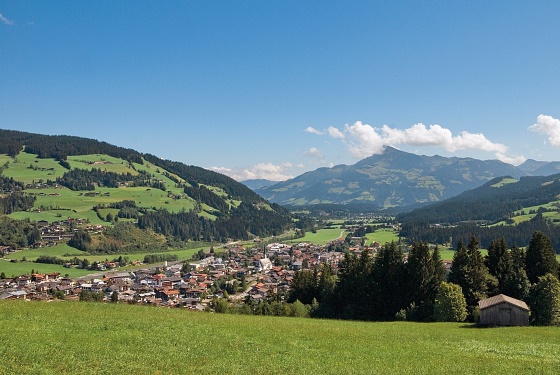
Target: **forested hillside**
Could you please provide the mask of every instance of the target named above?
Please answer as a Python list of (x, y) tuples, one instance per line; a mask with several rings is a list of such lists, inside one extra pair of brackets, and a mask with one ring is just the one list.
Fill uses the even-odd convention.
[[(86, 138), (67, 136), (52, 136), (5, 130), (0, 130), (0, 154), (2, 162), (0, 169), (0, 212), (6, 214), (18, 214), (13, 218), (53, 221), (53, 217), (82, 219), (112, 226), (118, 219), (133, 220), (138, 227), (152, 233), (165, 235), (170, 242), (183, 241), (221, 241), (279, 234), (292, 226), (292, 220), (288, 211), (275, 204), (270, 204), (244, 185), (226, 176), (194, 166), (162, 159), (151, 155)], [(14, 246), (15, 242), (2, 235), (0, 242), (2, 246)], [(112, 245), (107, 247), (107, 241), (100, 241), (106, 245), (96, 251), (111, 252)], [(96, 253), (95, 240), (88, 250)], [(117, 243), (110, 239), (108, 243)]]
[(471, 190), (450, 199), (398, 215), (397, 219), (403, 224), (401, 234), (413, 241), (425, 241), (437, 243), (449, 243), (455, 247), (460, 240), (466, 240), (473, 233), (479, 238), (482, 246), (487, 247), (493, 239), (502, 237), (519, 246), (527, 246), (530, 235), (535, 231), (541, 231), (551, 238), (555, 249), (560, 249), (560, 174), (544, 177), (522, 177), (519, 181), (508, 178), (495, 179), (476, 189)]
[(560, 174), (548, 176), (529, 176), (520, 178), (518, 182), (510, 177), (501, 177), (491, 180), (480, 187), (470, 190), (441, 202), (436, 203), (399, 215), (398, 219), (403, 222), (450, 223), (457, 223), (463, 221), (496, 221), (508, 219), (514, 211), (528, 207), (535, 206), (558, 200), (560, 193)]

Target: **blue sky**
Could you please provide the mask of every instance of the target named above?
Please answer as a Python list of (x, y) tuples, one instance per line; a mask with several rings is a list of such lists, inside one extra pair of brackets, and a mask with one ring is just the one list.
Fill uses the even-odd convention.
[(351, 164), (388, 146), (420, 154), (498, 159), (517, 164), (528, 158), (540, 160), (560, 160), (560, 25), (557, 20), (560, 9), (559, 1), (518, 2), (514, 1), (363, 1), (58, 1), (54, 2), (1, 0), (0, 5), (0, 128), (50, 134), (66, 134), (93, 138), (184, 163), (217, 170), (240, 180), (251, 178), (285, 179), (322, 166)]

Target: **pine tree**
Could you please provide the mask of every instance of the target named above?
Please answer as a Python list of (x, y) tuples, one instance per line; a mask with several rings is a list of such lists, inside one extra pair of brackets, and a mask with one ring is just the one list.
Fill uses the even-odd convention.
[(438, 246), (436, 245), (435, 249), (433, 250), (431, 258), (432, 270), (433, 274), (429, 286), (429, 294), (428, 299), (431, 305), (430, 308), (427, 307), (422, 310), (430, 315), (427, 315), (431, 318), (433, 314), (433, 308), (438, 291), (440, 286), (442, 282), (446, 281), (447, 277), (447, 272), (444, 264), (441, 258)]
[(478, 305), (478, 301), (487, 297), (487, 292), (489, 288), (495, 288), (497, 285), (497, 280), (490, 275), (486, 266), (484, 263), (484, 259), (479, 249), (479, 241), (473, 234), (467, 247), (467, 252), (469, 260), (469, 273), (468, 277), (469, 283), (466, 295), (465, 296), (471, 318), (474, 318), (473, 311)]
[(320, 304), (320, 312), (321, 316), (330, 317), (336, 317), (350, 319), (359, 319), (366, 320), (371, 319), (372, 303), (372, 284), (370, 278), (371, 270), (373, 262), (368, 252), (364, 250), (359, 257), (355, 255), (346, 253), (344, 260), (339, 267), (338, 280), (332, 297)]
[(537, 282), (539, 277), (549, 273), (558, 278), (558, 263), (556, 260), (556, 255), (552, 247), (552, 244), (549, 238), (542, 232), (536, 230), (533, 234), (528, 246), (526, 256), (526, 270), (529, 281), (533, 284)]
[(530, 285), (530, 283), (525, 270), (525, 257), (526, 259), (525, 251), (514, 244), (511, 249), (510, 253), (511, 265), (511, 271), (506, 279), (502, 293), (517, 299), (524, 300), (528, 297)]
[(371, 275), (373, 298), (373, 309), (371, 317), (375, 320), (392, 320), (397, 312), (402, 309), (407, 307), (407, 301), (408, 289), (404, 279), (404, 262), (402, 250), (396, 243), (392, 242), (390, 244), (386, 244), (379, 252), (374, 262)]
[(468, 272), (468, 268), (469, 260), (467, 252), (462, 240), (461, 238), (457, 243), (457, 247), (453, 257), (451, 265), (450, 272), (448, 276), (448, 282), (456, 284), (462, 287), (467, 284), (466, 276)]
[(512, 269), (512, 262), (510, 254), (507, 249), (506, 239), (502, 238), (501, 239), (492, 241), (488, 248), (488, 254), (485, 260), (486, 265), (490, 274), (497, 278), (498, 282), (498, 289), (497, 293), (503, 293), (507, 279), (511, 277)]
[(317, 297), (317, 273), (309, 270), (304, 270), (300, 271), (295, 272), (291, 287), (291, 291), (288, 300), (289, 303), (296, 302), (294, 301), (298, 300), (305, 304), (311, 304), (312, 300)]
[(434, 269), (431, 257), (427, 243), (417, 242), (413, 244), (408, 256), (406, 265), (408, 290), (410, 293), (410, 302), (415, 303), (417, 306), (430, 300), (430, 288)]
[(406, 265), (407, 273), (407, 284), (410, 292), (408, 304), (410, 303), (406, 311), (406, 319), (416, 321), (430, 321), (433, 317), (433, 308), (436, 296), (441, 282), (445, 281), (447, 274), (444, 266), (441, 260), (437, 246), (431, 255), (427, 243), (414, 243), (408, 257)]
[(318, 287), (317, 294), (316, 299), (315, 297), (316, 302), (320, 302), (325, 298), (327, 298), (332, 295), (333, 292), (336, 285), (337, 277), (333, 268), (330, 264), (324, 263), (321, 267), (318, 282)]
[(432, 289), (431, 300), (434, 300), (440, 285), (442, 281), (443, 283), (447, 278), (447, 272), (444, 264), (442, 261), (438, 246), (436, 246), (432, 253), (432, 264), (434, 271), (432, 282)]
[(448, 280), (460, 286), (466, 299), (470, 320), (476, 320), (476, 310), (479, 300), (486, 298), (488, 289), (494, 289), (497, 285), (497, 280), (489, 274), (480, 251), (478, 239), (473, 234), (469, 243), (465, 249), (461, 240), (459, 241), (457, 251), (454, 256)]

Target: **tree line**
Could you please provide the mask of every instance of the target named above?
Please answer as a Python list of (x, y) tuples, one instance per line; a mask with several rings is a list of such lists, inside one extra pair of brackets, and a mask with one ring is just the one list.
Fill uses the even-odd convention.
[(48, 135), (36, 134), (12, 130), (0, 130), (0, 139), (2, 139), (0, 146), (0, 154), (5, 154), (14, 157), (25, 148), (26, 152), (38, 155), (39, 158), (53, 158), (60, 161), (66, 160), (67, 156), (94, 154), (105, 154), (139, 164), (143, 164), (142, 155), (137, 151), (108, 144), (108, 143), (81, 137), (61, 135)]
[(250, 235), (262, 236), (278, 235), (292, 226), (290, 215), (283, 215), (273, 210), (256, 207), (252, 204), (243, 202), (228, 214), (223, 215), (214, 220), (199, 216), (194, 212), (185, 210), (175, 213), (162, 209), (147, 213), (138, 218), (138, 228), (147, 229), (183, 241), (226, 242), (229, 238), (242, 239), (249, 239)]
[(99, 186), (110, 188), (118, 188), (122, 183), (127, 183), (131, 186), (144, 186), (166, 190), (165, 185), (153, 178), (153, 176), (144, 170), (140, 170), (136, 176), (129, 172), (125, 173), (119, 173), (104, 171), (100, 168), (92, 168), (91, 170), (83, 169), (75, 169), (65, 172), (62, 177), (58, 177), (56, 180), (57, 183), (74, 191), (86, 190), (91, 191), (95, 190), (95, 183)]
[(10, 214), (14, 212), (21, 211), (25, 211), (31, 209), (34, 205), (36, 200), (36, 196), (26, 194), (19, 192), (12, 192), (3, 196), (0, 196), (0, 214)]
[(400, 235), (407, 238), (412, 242), (421, 241), (432, 243), (450, 243), (451, 247), (456, 247), (460, 239), (465, 243), (473, 233), (478, 238), (482, 247), (486, 249), (495, 238), (508, 238), (510, 242), (522, 247), (528, 246), (532, 233), (537, 231), (542, 232), (548, 236), (551, 240), (554, 248), (560, 250), (560, 226), (547, 219), (540, 212), (530, 220), (514, 225), (481, 226), (474, 223), (465, 223), (452, 226), (437, 226), (429, 224), (426, 222), (417, 222), (403, 223)]
[[(558, 265), (550, 239), (543, 232), (534, 232), (526, 251), (514, 245), (510, 249), (504, 239), (493, 240), (488, 249), (488, 254), (485, 258), (480, 251), (478, 239), (473, 234), (466, 246), (461, 240), (457, 246), (450, 272), (446, 272), (437, 247), (431, 250), (426, 242), (414, 242), (406, 258), (400, 246), (393, 242), (382, 247), (375, 256), (367, 250), (359, 254), (346, 253), (337, 273), (328, 265), (322, 265), (320, 269), (297, 271), (293, 278), (292, 289), (288, 301), (292, 302), (298, 300), (305, 304), (318, 305), (313, 311), (312, 316), (325, 318), (382, 321), (403, 319), (415, 321), (426, 321), (455, 319), (477, 321), (479, 300), (501, 293), (527, 301), (534, 312), (555, 310), (542, 307), (543, 296), (542, 289), (548, 290), (542, 284), (544, 279), (558, 281)], [(557, 324), (560, 324), (560, 285), (557, 297)], [(533, 313), (533, 322), (543, 324), (542, 313)], [(450, 312), (449, 307), (462, 305), (462, 309)], [(537, 290), (542, 290), (538, 297)]]
[(5, 216), (0, 216), (0, 246), (8, 246), (14, 249), (30, 246), (41, 240), (41, 234), (36, 225), (28, 220), (15, 220)]

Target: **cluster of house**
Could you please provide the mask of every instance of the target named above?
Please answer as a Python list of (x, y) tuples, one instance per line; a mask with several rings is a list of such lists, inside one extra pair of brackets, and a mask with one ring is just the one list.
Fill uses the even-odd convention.
[(80, 228), (91, 234), (99, 233), (105, 228), (101, 225), (97, 224), (86, 224), (85, 219), (77, 218), (78, 219), (69, 218), (68, 219), (59, 221), (54, 221), (51, 223), (45, 220), (41, 220), (37, 221), (37, 226), (41, 233), (41, 242), (36, 244), (35, 247), (50, 246), (60, 241), (67, 240), (73, 237), (75, 231), (76, 231)]
[[(208, 306), (212, 298), (224, 298), (227, 292), (216, 286), (225, 284), (220, 279), (233, 284), (237, 279), (238, 285), (246, 285), (245, 289), (232, 298), (240, 301), (249, 298), (256, 301), (266, 297), (269, 293), (288, 292), (295, 270), (318, 267), (323, 263), (328, 263), (336, 268), (343, 257), (342, 253), (325, 252), (323, 248), (304, 243), (293, 246), (282, 244), (271, 244), (263, 248), (254, 248), (247, 251), (243, 246), (230, 246), (227, 250), (228, 257), (222, 258), (211, 256), (189, 264), (190, 272), (185, 273), (182, 264), (142, 269), (131, 272), (120, 272), (100, 274), (98, 278), (90, 276), (85, 278), (77, 279), (61, 277), (60, 273), (23, 275), (9, 279), (0, 280), (0, 299), (13, 298), (46, 300), (62, 295), (69, 300), (79, 300), (81, 291), (96, 292), (104, 292), (106, 300), (116, 295), (119, 301), (165, 306), (185, 307), (202, 310)], [(275, 260), (276, 266), (271, 259)]]
[[(246, 291), (240, 295), (250, 295), (257, 299), (267, 294), (269, 290), (276, 291), (280, 284), (286, 291), (294, 271), (284, 270), (280, 267), (273, 267), (264, 271), (255, 271), (256, 267), (226, 268), (224, 262), (218, 258), (210, 257), (193, 264), (192, 271), (185, 273), (181, 272), (182, 264), (150, 269), (143, 269), (132, 272), (107, 273), (96, 278), (89, 277), (77, 279), (62, 277), (59, 273), (23, 275), (9, 279), (0, 280), (0, 299), (50, 300), (62, 296), (67, 300), (79, 300), (83, 291), (105, 294), (104, 300), (109, 300), (115, 295), (119, 301), (170, 307), (185, 307), (191, 309), (204, 310), (209, 304), (212, 298), (225, 298), (226, 292), (214, 286), (220, 278), (230, 279), (226, 283), (232, 283), (239, 278), (245, 278), (248, 282)], [(233, 273), (234, 279), (226, 276)]]

